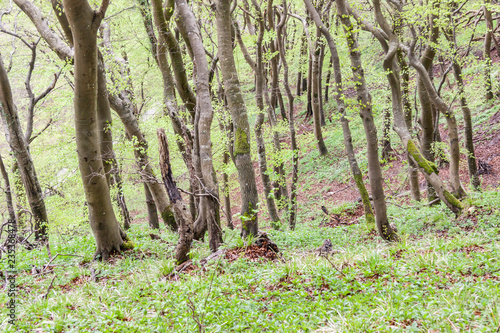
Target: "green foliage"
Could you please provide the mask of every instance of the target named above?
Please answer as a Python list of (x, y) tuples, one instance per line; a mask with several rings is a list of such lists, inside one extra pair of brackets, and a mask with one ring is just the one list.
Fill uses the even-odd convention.
[[(54, 262), (54, 271), (38, 277), (31, 275), (31, 264), (40, 267), (48, 261), (47, 253), (19, 249), (18, 256), (20, 264), (18, 309), (20, 317), (19, 329), (23, 331), (43, 330), (73, 332), (92, 331), (196, 331), (195, 313), (201, 319), (207, 332), (247, 330), (251, 332), (270, 331), (306, 331), (334, 329), (341, 332), (398, 330), (405, 331), (468, 329), (483, 330), (498, 326), (499, 309), (494, 305), (500, 301), (500, 290), (497, 282), (499, 245), (495, 240), (500, 229), (500, 195), (496, 192), (472, 193), (467, 203), (479, 211), (473, 230), (469, 229), (467, 220), (456, 221), (441, 207), (420, 206), (416, 209), (403, 210), (390, 205), (389, 216), (397, 223), (402, 242), (387, 245), (359, 224), (334, 228), (321, 228), (311, 223), (298, 223), (296, 231), (267, 231), (284, 256), (282, 262), (250, 261), (243, 258), (230, 262), (224, 259), (206, 264), (206, 269), (180, 274), (178, 280), (165, 280), (175, 269), (172, 253), (176, 236), (167, 232), (162, 234), (163, 242), (150, 240), (148, 226), (134, 224), (128, 234), (137, 247), (113, 259), (113, 264), (92, 261), (92, 237), (78, 226), (62, 235), (51, 234), (52, 253), (78, 254), (84, 257), (58, 257)], [(326, 260), (312, 252), (323, 243), (324, 239), (330, 239), (338, 253)], [(247, 246), (254, 240), (230, 236), (238, 231), (228, 231), (227, 246)], [(207, 248), (195, 242), (193, 252), (195, 258), (208, 256)], [(47, 290), (53, 276), (57, 276), (46, 301), (41, 297)], [(96, 271), (97, 281), (91, 281), (91, 270)], [(331, 209), (336, 213), (348, 207)], [(6, 332), (14, 332), (4, 326)]]

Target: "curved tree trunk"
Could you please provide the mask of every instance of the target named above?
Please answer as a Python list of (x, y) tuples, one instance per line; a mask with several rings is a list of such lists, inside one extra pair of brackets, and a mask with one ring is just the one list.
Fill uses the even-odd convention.
[(101, 21), (109, 4), (108, 0), (104, 0), (99, 11), (94, 11), (86, 0), (62, 0), (73, 35), (75, 48), (74, 66), (75, 74), (75, 92), (74, 101), (76, 140), (80, 171), (88, 205), (90, 224), (97, 244), (96, 256), (106, 260), (113, 251), (119, 252), (124, 240), (122, 232), (113, 211), (109, 189), (104, 172), (104, 168), (99, 140), (100, 136), (97, 122), (97, 63), (98, 59), (97, 42), (97, 32)]
[(391, 241), (397, 241), (399, 237), (389, 224), (386, 205), (385, 196), (383, 188), (383, 178), (378, 155), (378, 144), (377, 131), (373, 120), (371, 96), (366, 85), (361, 60), (361, 56), (357, 42), (357, 38), (352, 32), (353, 27), (345, 5), (345, 0), (338, 0), (336, 1), (339, 18), (343, 25), (350, 53), (351, 63), (351, 68), (353, 72), (353, 77), (357, 91), (360, 113), (363, 123), (367, 140), (367, 153), (369, 177), (373, 200), (375, 213), (376, 223), (379, 233), (384, 240)]
[[(402, 99), (398, 71), (394, 67), (395, 58), (398, 50), (406, 47), (399, 42), (398, 36), (394, 34), (392, 29), (386, 21), (381, 11), (379, 0), (374, 0), (375, 17), (378, 24), (382, 27), (382, 32), (375, 29), (357, 16), (357, 18), (368, 30), (374, 34), (380, 42), (386, 54), (384, 61), (384, 66), (391, 89), (392, 95), (394, 122), (394, 129), (399, 136), (408, 153), (411, 157), (428, 182), (432, 185), (440, 199), (456, 214), (459, 214), (463, 208), (462, 203), (446, 190), (443, 183), (437, 174), (438, 170), (436, 165), (426, 159), (422, 154), (413, 140), (407, 126), (401, 102)], [(423, 77), (427, 79), (426, 89), (437, 96), (437, 93), (428, 88), (433, 87), (429, 77), (425, 77), (426, 70), (412, 52), (413, 51), (409, 50), (410, 64), (416, 68)], [(384, 39), (380, 38), (382, 33), (389, 37), (389, 46)]]
[(191, 118), (194, 122), (194, 117), (196, 102), (196, 98), (189, 85), (180, 47), (175, 37), (169, 27), (169, 22), (174, 10), (174, 1), (166, 1), (163, 8), (161, 0), (152, 0), (153, 11), (158, 32), (165, 43), (171, 60), (177, 90), (187, 109), (191, 113)]
[[(195, 17), (185, 0), (176, 0), (176, 5), (187, 33), (191, 47), (193, 52), (196, 65), (196, 88), (197, 96), (195, 126), (194, 150), (198, 152), (200, 169), (202, 177), (200, 180), (202, 182), (204, 191), (208, 196), (203, 196), (200, 202), (199, 216), (203, 216), (208, 226), (209, 240), (210, 248), (214, 253), (222, 242), (222, 231), (220, 226), (219, 201), (219, 191), (217, 179), (212, 160), (212, 145), (210, 136), (213, 113), (209, 88), (209, 73), (208, 66), (199, 28)], [(226, 22), (230, 25), (231, 21)], [(228, 32), (232, 31), (229, 27)], [(231, 43), (231, 37), (228, 42)]]
[(216, 3), (217, 9), (216, 22), (217, 26), (218, 50), (223, 81), (228, 104), (235, 129), (235, 143), (234, 154), (241, 194), (242, 220), (242, 230), (241, 234), (244, 238), (249, 235), (256, 236), (258, 232), (258, 196), (250, 149), (250, 132), (246, 108), (241, 91), (234, 60), (231, 36), (231, 25), (230, 0), (218, 0)]
[(7, 141), (11, 147), (18, 165), (20, 174), (34, 219), (35, 239), (43, 242), (48, 240), (48, 219), (42, 191), (30, 153), (28, 149), (28, 145), (23, 134), (20, 123), (16, 107), (13, 100), (11, 88), (7, 74), (0, 53), (0, 110), (2, 121), (6, 126), (8, 130)]

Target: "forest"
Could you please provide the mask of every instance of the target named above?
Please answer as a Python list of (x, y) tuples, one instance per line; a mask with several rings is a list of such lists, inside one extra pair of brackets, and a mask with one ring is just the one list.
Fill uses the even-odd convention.
[(52, 0), (1, 0), (0, 5), (0, 203), (0, 331), (9, 332), (500, 332), (500, 2), (493, 0)]

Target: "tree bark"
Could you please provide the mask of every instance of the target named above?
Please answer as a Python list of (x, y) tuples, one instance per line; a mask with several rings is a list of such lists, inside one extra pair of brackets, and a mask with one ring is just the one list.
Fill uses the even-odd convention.
[(175, 252), (175, 258), (178, 265), (190, 259), (189, 253), (194, 234), (194, 228), (193, 219), (180, 194), (173, 179), (171, 166), (170, 163), (169, 151), (167, 138), (163, 129), (158, 129), (157, 134), (158, 135), (160, 159), (160, 167), (164, 183), (171, 202), (173, 206), (176, 219), (179, 225), (179, 238)]
[[(208, 76), (209, 76), (208, 66), (199, 28), (195, 17), (185, 0), (176, 0), (176, 5), (185, 28), (187, 32), (194, 56), (196, 68), (196, 82), (197, 100), (196, 107), (194, 148), (199, 152), (199, 161), (202, 178), (200, 180), (203, 185), (204, 193), (209, 196), (203, 196), (200, 202), (200, 210), (199, 215), (204, 216), (204, 220), (207, 221), (209, 236), (209, 244), (211, 251), (216, 252), (222, 241), (222, 231), (220, 226), (219, 201), (219, 192), (217, 179), (212, 160), (212, 145), (210, 136), (213, 113), (209, 88)], [(230, 19), (227, 23), (230, 25)], [(232, 41), (229, 37), (229, 43)]]
[(397, 241), (399, 237), (389, 224), (386, 205), (385, 196), (383, 188), (383, 178), (378, 155), (378, 144), (377, 131), (373, 120), (372, 109), (371, 96), (366, 85), (361, 60), (361, 55), (358, 47), (357, 36), (351, 32), (353, 28), (344, 0), (338, 0), (336, 1), (339, 18), (344, 27), (351, 60), (351, 67), (358, 97), (358, 101), (360, 109), (360, 115), (362, 119), (367, 141), (367, 148), (368, 170), (375, 212), (376, 224), (380, 235), (384, 240), (391, 241)]
[(11, 86), (3, 62), (2, 57), (0, 53), (0, 110), (2, 121), (6, 126), (8, 130), (6, 134), (7, 139), (19, 167), (19, 170), (33, 216), (34, 220), (35, 234), (35, 240), (43, 242), (48, 241), (48, 218), (42, 191), (31, 155), (28, 148), (28, 145), (23, 134), (16, 106), (13, 100)]
[(312, 108), (314, 127), (314, 132), (316, 141), (316, 145), (319, 151), (320, 156), (324, 156), (328, 154), (328, 150), (324, 142), (321, 126), (321, 114), (320, 97), (321, 93), (320, 88), (320, 77), (319, 73), (320, 53), (320, 48), (318, 44), (318, 38), (316, 38), (316, 42), (314, 44), (314, 49), (309, 50), (312, 57), (312, 71), (311, 80)]
[(157, 29), (166, 44), (171, 61), (177, 89), (181, 98), (182, 99), (191, 115), (191, 119), (194, 120), (194, 116), (196, 103), (196, 98), (189, 85), (180, 47), (175, 37), (169, 27), (170, 17), (171, 19), (174, 9), (174, 1), (166, 1), (163, 9), (161, 0), (152, 0), (152, 6)]
[(111, 126), (112, 126), (112, 120), (106, 80), (105, 70), (102, 57), (99, 53), (98, 57), (97, 84), (97, 113), (98, 127), (100, 136), (99, 140), (101, 148), (102, 160), (107, 181), (110, 188), (116, 187), (117, 191), (115, 199), (121, 213), (125, 230), (129, 229), (131, 221), (130, 215), (128, 210), (123, 192), (123, 185), (119, 167), (113, 147), (113, 142)]
[(97, 126), (97, 100), (98, 96), (97, 85), (97, 64), (98, 60), (97, 41), (97, 32), (101, 21), (105, 14), (109, 1), (104, 0), (99, 10), (94, 12), (86, 0), (62, 0), (73, 35), (75, 48), (74, 66), (75, 84), (75, 92), (74, 101), (76, 140), (80, 171), (89, 211), (90, 224), (95, 238), (97, 247), (95, 257), (100, 257), (105, 261), (113, 251), (119, 252), (124, 240), (125, 236), (116, 219), (112, 207), (109, 189), (104, 172), (101, 148), (99, 142), (99, 130)]
[[(410, 78), (409, 73), (409, 68), (404, 58), (404, 56), (401, 50), (398, 50), (397, 53), (398, 62), (400, 66), (401, 71), (401, 82), (402, 102), (404, 113), (405, 122), (408, 130), (412, 135), (412, 109), (410, 101), (409, 88), (409, 82)], [(418, 169), (415, 163), (409, 154), (407, 152), (408, 168), (409, 168), (408, 173), (410, 188), (412, 195), (413, 200), (420, 201), (421, 197), (418, 173)]]
[(484, 70), (485, 82), (486, 100), (489, 101), (493, 99), (492, 83), (491, 78), (491, 66), (492, 62), (491, 55), (491, 44), (493, 33), (493, 24), (492, 19), (491, 12), (488, 8), (491, 0), (485, 0), (485, 5), (482, 7), (486, 21), (487, 29), (485, 36), (484, 43), (484, 52), (485, 66)]
[(146, 184), (148, 183), (143, 183), (144, 187), (145, 196), (146, 200), (146, 204), (148, 213), (148, 225), (149, 225), (151, 229), (159, 229), (159, 223), (158, 219), (157, 208), (155, 202), (148, 185)]
[(227, 100), (233, 122), (235, 138), (234, 141), (235, 146), (234, 150), (235, 164), (237, 169), (241, 195), (242, 237), (245, 238), (250, 235), (256, 236), (258, 232), (258, 196), (254, 171), (251, 158), (250, 139), (250, 131), (246, 108), (241, 91), (234, 59), (231, 37), (231, 25), (230, 0), (220, 0), (216, 1), (217, 8), (216, 17), (218, 48), (222, 76)]
[(3, 162), (2, 156), (0, 154), (0, 171), (4, 180), (4, 191), (6, 199), (7, 208), (10, 220), (15, 222), (17, 226), (17, 221), (14, 207), (12, 197), (12, 192), (7, 171)]

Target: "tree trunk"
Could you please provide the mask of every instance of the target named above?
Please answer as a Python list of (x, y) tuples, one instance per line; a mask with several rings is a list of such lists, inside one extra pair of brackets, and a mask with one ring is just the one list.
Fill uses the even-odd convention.
[[(406, 148), (408, 153), (423, 174), (427, 181), (432, 185), (439, 197), (455, 214), (459, 214), (463, 207), (462, 203), (446, 190), (441, 180), (437, 174), (438, 170), (436, 165), (426, 159), (422, 154), (413, 140), (406, 124), (405, 116), (403, 112), (401, 91), (398, 72), (394, 67), (395, 57), (399, 49), (406, 47), (399, 43), (399, 39), (393, 32), (393, 30), (386, 21), (380, 8), (380, 0), (374, 0), (375, 15), (377, 22), (382, 28), (383, 32), (389, 36), (389, 46), (384, 39), (380, 38), (380, 32), (367, 24), (362, 24), (371, 32), (375, 35), (380, 42), (386, 54), (383, 65), (391, 88), (394, 123), (394, 129), (400, 137), (403, 144)], [(418, 73), (427, 73), (425, 69), (412, 52), (410, 50), (410, 64), (418, 69)], [(363, 21), (357, 16), (357, 20)], [(428, 75), (426, 79), (430, 82)]]
[(103, 18), (109, 2), (104, 0), (99, 11), (94, 11), (86, 0), (63, 0), (64, 7), (73, 34), (75, 49), (74, 63), (75, 87), (74, 101), (76, 140), (80, 171), (89, 211), (90, 224), (96, 241), (97, 248), (95, 256), (106, 260), (113, 251), (119, 252), (124, 240), (124, 235), (120, 228), (113, 211), (109, 189), (104, 172), (101, 149), (99, 141), (100, 136), (97, 121), (97, 63), (98, 59), (97, 42), (97, 33), (100, 23)]
[(491, 78), (491, 66), (492, 62), (491, 57), (491, 45), (493, 30), (493, 24), (492, 19), (491, 12), (488, 8), (491, 0), (485, 0), (485, 4), (482, 9), (483, 9), (486, 22), (487, 26), (487, 30), (485, 35), (484, 44), (484, 51), (485, 69), (484, 67), (485, 82), (486, 100), (489, 101), (493, 99), (492, 83)]
[(314, 45), (314, 49), (310, 50), (313, 58), (312, 63), (311, 89), (312, 91), (312, 107), (314, 127), (314, 132), (316, 141), (316, 145), (319, 151), (320, 156), (324, 156), (328, 154), (328, 151), (324, 142), (322, 133), (321, 124), (321, 117), (320, 96), (321, 94), (319, 82), (320, 83), (319, 69), (320, 57), (320, 49), (317, 39)]
[[(404, 58), (404, 56), (401, 50), (397, 50), (397, 56), (398, 60), (401, 70), (401, 82), (402, 102), (404, 113), (405, 122), (408, 130), (412, 135), (412, 109), (410, 101), (409, 88), (409, 68)], [(415, 163), (409, 154), (407, 152), (408, 169), (409, 167), (408, 173), (410, 188), (413, 200), (420, 201), (421, 197), (419, 181), (418, 174), (418, 169)]]
[[(456, 79), (464, 121), (464, 132), (465, 146), (467, 150), (467, 159), (469, 175), (469, 180), (475, 190), (480, 190), (480, 179), (477, 173), (477, 167), (476, 158), (473, 140), (473, 130), (471, 116), (471, 112), (468, 106), (466, 97), (465, 96), (465, 92), (461, 66), (456, 56), (456, 50), (453, 55), (453, 61), (452, 65), (455, 79)], [(458, 50), (456, 39), (455, 30), (450, 28), (445, 33), (446, 37), (450, 43), (450, 47), (453, 49)], [(455, 25), (454, 18), (450, 14), (450, 19), (454, 27)]]
[(17, 225), (17, 221), (15, 213), (15, 211), (12, 198), (12, 193), (8, 175), (7, 171), (3, 162), (2, 156), (0, 154), (0, 171), (4, 180), (4, 192), (6, 197), (7, 211), (8, 209), (9, 219), (12, 221)]
[(307, 87), (307, 108), (306, 117), (314, 116), (313, 115), (313, 110), (312, 91), (313, 71), (313, 60), (314, 54), (310, 51), (309, 50), (308, 66)]
[(256, 61), (254, 62), (255, 78), (256, 85), (255, 94), (256, 103), (259, 110), (254, 128), (256, 136), (259, 165), (260, 172), (264, 190), (264, 194), (270, 219), (271, 225), (274, 229), (279, 229), (280, 222), (272, 190), (272, 186), (268, 171), (266, 151), (264, 139), (262, 133), (262, 127), (264, 123), (264, 117), (265, 111), (263, 94), (265, 82), (263, 68), (263, 56), (262, 43), (264, 35), (264, 22), (259, 5), (255, 9), (256, 18), (258, 25), (258, 32), (256, 44)]
[(471, 117), (471, 112), (468, 106), (467, 101), (465, 96), (464, 85), (461, 68), (457, 60), (454, 60), (453, 65), (453, 69), (455, 78), (459, 89), (461, 106), (464, 119), (464, 130), (465, 146), (467, 150), (467, 159), (469, 175), (470, 182), (471, 182), (475, 190), (480, 190), (480, 179), (477, 173), (477, 167), (476, 158), (473, 140), (473, 129)]
[(319, 29), (317, 29), (317, 38), (319, 42), (320, 51), (319, 58), (319, 62), (318, 85), (318, 92), (320, 112), (320, 122), (322, 127), (326, 125), (326, 121), (325, 116), (323, 98), (323, 85), (322, 81), (323, 73), (323, 69), (325, 53), (325, 45), (323, 41), (321, 39), (321, 33)]
[(288, 11), (286, 1), (284, 0), (283, 3), (284, 8), (281, 14), (281, 19), (278, 25), (277, 33), (278, 47), (281, 60), (283, 65), (284, 85), (288, 100), (289, 114), (288, 118), (289, 120), (289, 126), (292, 155), (292, 176), (290, 189), (289, 210), (289, 226), (291, 230), (294, 230), (296, 225), (297, 207), (297, 193), (298, 173), (299, 151), (297, 146), (294, 122), (294, 97), (293, 97), (289, 82), (289, 72), (288, 63), (286, 59), (286, 50), (284, 40), (282, 37), (284, 27), (287, 20)]
[(327, 103), (329, 100), (329, 90), (331, 78), (331, 73), (333, 64), (332, 61), (332, 57), (330, 56), (327, 75), (325, 82), (325, 94), (324, 101)]
[(174, 1), (165, 1), (164, 9), (161, 0), (152, 0), (152, 5), (156, 26), (159, 34), (165, 43), (171, 60), (177, 90), (191, 116), (191, 118), (194, 122), (194, 115), (196, 102), (196, 98), (189, 85), (180, 47), (175, 37), (169, 27), (169, 22), (174, 10)]
[(120, 170), (113, 147), (113, 142), (111, 126), (112, 126), (112, 120), (108, 96), (105, 70), (102, 55), (98, 54), (97, 89), (98, 93), (97, 102), (97, 113), (98, 127), (100, 136), (99, 140), (101, 148), (102, 160), (107, 181), (110, 188), (116, 187), (117, 191), (115, 199), (123, 219), (124, 229), (129, 229), (131, 221), (130, 216), (123, 193), (123, 184), (121, 179)]
[(190, 250), (194, 234), (193, 230), (194, 226), (192, 217), (187, 206), (186, 206), (178, 189), (173, 179), (170, 161), (168, 143), (164, 129), (158, 129), (157, 134), (158, 135), (160, 159), (160, 167), (164, 183), (171, 202), (173, 206), (176, 219), (179, 225), (179, 238), (175, 252), (175, 258), (178, 265), (190, 259), (188, 254)]
[(357, 92), (361, 116), (367, 140), (367, 150), (368, 168), (370, 183), (375, 211), (376, 223), (380, 235), (384, 240), (391, 241), (397, 241), (399, 237), (389, 224), (383, 186), (383, 178), (378, 155), (378, 144), (377, 131), (373, 120), (372, 109), (371, 96), (366, 85), (361, 60), (361, 56), (358, 45), (356, 35), (351, 32), (353, 28), (345, 4), (345, 0), (336, 0), (339, 19), (343, 24), (350, 53), (351, 63), (351, 67)]
[(217, 26), (218, 48), (221, 70), (227, 100), (233, 122), (235, 129), (234, 149), (235, 163), (238, 173), (241, 195), (242, 237), (245, 238), (250, 235), (256, 236), (258, 232), (258, 196), (254, 171), (251, 158), (250, 143), (250, 132), (246, 108), (241, 91), (234, 60), (233, 51), (231, 40), (231, 23), (230, 0), (218, 0), (216, 3), (217, 9), (216, 22)]
[(382, 145), (382, 154), (381, 152), (382, 157), (385, 161), (389, 161), (391, 157), (392, 151), (393, 151), (390, 140), (390, 135), (391, 123), (390, 112), (388, 108), (386, 108), (383, 112), (383, 124)]
[(148, 185), (145, 183), (143, 183), (144, 187), (145, 196), (146, 200), (146, 204), (148, 213), (148, 225), (149, 225), (151, 229), (159, 229), (159, 223), (158, 219), (157, 208), (155, 202)]
[(6, 126), (8, 130), (6, 134), (7, 139), (19, 167), (19, 171), (33, 216), (34, 220), (35, 234), (35, 240), (43, 242), (48, 241), (48, 219), (42, 191), (26, 140), (23, 134), (16, 107), (13, 100), (11, 86), (0, 53), (0, 110), (2, 121)]
[(344, 142), (350, 167), (363, 204), (367, 224), (371, 225), (375, 223), (375, 219), (368, 192), (364, 184), (361, 171), (357, 162), (352, 141), (352, 137), (348, 120), (346, 116), (346, 110), (344, 98), (341, 67), (340, 60), (334, 38), (324, 24), (323, 24), (319, 15), (313, 6), (310, 0), (304, 0), (306, 7), (315, 23), (326, 39), (330, 50), (332, 63), (334, 72), (335, 88), (335, 96), (342, 126)]
[[(208, 226), (209, 238), (209, 244), (211, 251), (216, 252), (222, 241), (222, 231), (220, 225), (219, 202), (219, 192), (217, 179), (212, 160), (212, 145), (210, 136), (213, 113), (209, 88), (208, 75), (209, 75), (208, 66), (199, 28), (195, 17), (185, 0), (175, 0), (177, 8), (185, 26), (194, 55), (196, 70), (196, 78), (197, 106), (196, 110), (194, 147), (199, 153), (199, 162), (202, 175), (201, 181), (203, 185), (204, 192), (208, 196), (203, 196), (200, 202), (200, 210), (199, 215), (203, 216)], [(227, 40), (231, 44), (231, 37)], [(230, 33), (230, 28), (226, 31)], [(227, 23), (230, 25), (230, 19)]]

